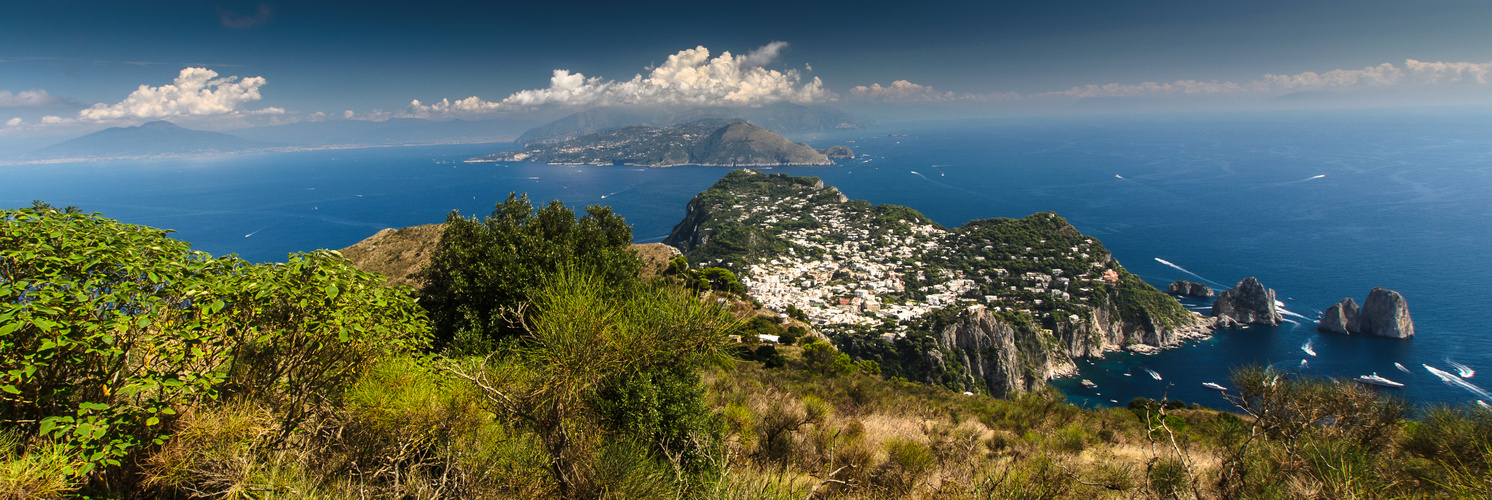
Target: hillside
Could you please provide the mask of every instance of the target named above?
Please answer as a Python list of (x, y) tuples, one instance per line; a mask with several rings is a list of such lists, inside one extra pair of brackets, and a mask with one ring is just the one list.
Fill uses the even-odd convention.
[(468, 161), (529, 161), (559, 164), (627, 165), (655, 167), (686, 165), (726, 166), (809, 165), (830, 165), (834, 163), (825, 154), (805, 144), (794, 143), (778, 134), (747, 122), (710, 118), (670, 127), (632, 126), (599, 132), (560, 142), (531, 145), (521, 149), (475, 158)]
[(52, 145), (21, 156), (22, 160), (35, 160), (77, 158), (108, 158), (233, 153), (269, 148), (270, 144), (251, 141), (232, 135), (222, 133), (187, 129), (166, 121), (155, 121), (132, 127), (114, 127)]
[(670, 127), (704, 119), (746, 120), (758, 124), (767, 129), (790, 133), (863, 128), (860, 120), (844, 112), (826, 106), (806, 106), (788, 103), (780, 103), (761, 107), (711, 107), (684, 109), (617, 107), (599, 107), (579, 112), (528, 130), (515, 141), (522, 145), (560, 142), (603, 131), (630, 126)]
[(1186, 311), (1179, 303), (1124, 270), (1097, 239), (1082, 234), (1055, 213), (1037, 213), (1022, 219), (977, 219), (957, 228), (943, 228), (911, 208), (853, 200), (818, 179), (735, 170), (689, 202), (685, 217), (664, 242), (676, 246), (696, 265), (722, 265), (738, 273), (752, 297), (775, 311), (800, 310), (843, 349), (861, 358), (875, 360), (892, 374), (960, 390), (998, 394), (1035, 389), (1048, 378), (1074, 372), (1074, 358), (1097, 357), (1121, 349), (1144, 351), (1178, 345), (1185, 340), (1210, 334), (1210, 320)]
[[(396, 229), (392, 228), (381, 230), (369, 237), (339, 251), (357, 269), (382, 275), (387, 285), (409, 285), (417, 288), (423, 284), (415, 275), (428, 264), (440, 239), (443, 224), (427, 224)], [(632, 244), (633, 249), (643, 261), (642, 274), (646, 277), (657, 274), (668, 265), (668, 260), (679, 253), (676, 249), (657, 243)]]

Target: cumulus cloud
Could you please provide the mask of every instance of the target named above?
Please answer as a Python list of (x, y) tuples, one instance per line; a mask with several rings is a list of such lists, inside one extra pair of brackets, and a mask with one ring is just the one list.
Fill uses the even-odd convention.
[(699, 46), (670, 55), (664, 63), (650, 70), (646, 76), (639, 74), (628, 80), (609, 80), (563, 69), (554, 70), (547, 88), (518, 91), (499, 101), (488, 101), (474, 96), (452, 102), (446, 99), (427, 105), (417, 101), (412, 102), (405, 116), (419, 117), (471, 115), (510, 109), (550, 105), (571, 106), (649, 105), (740, 106), (790, 102), (804, 103), (833, 100), (839, 97), (826, 89), (817, 77), (806, 79), (797, 69), (773, 70), (762, 67), (775, 59), (786, 46), (786, 42), (773, 42), (743, 56), (724, 52), (714, 58), (706, 47)]
[[(240, 113), (242, 105), (262, 99), (259, 90), (267, 81), (262, 77), (239, 78), (234, 76), (220, 78), (217, 72), (204, 68), (189, 67), (182, 70), (173, 83), (156, 87), (142, 85), (122, 101), (111, 105), (98, 103), (79, 112), (78, 119), (83, 121), (136, 120), (158, 119), (177, 116), (208, 116)], [(277, 107), (249, 112), (274, 114), (285, 112)]]
[(897, 80), (884, 87), (878, 83), (874, 83), (869, 86), (858, 86), (851, 89), (850, 97), (856, 100), (886, 102), (928, 102), (965, 100), (986, 101), (993, 100), (1018, 99), (1020, 95), (1012, 92), (1007, 93), (975, 94), (971, 93), (957, 94), (950, 91), (940, 92), (929, 86), (917, 84), (906, 80)]
[(7, 90), (0, 90), (0, 107), (39, 107), (66, 104), (67, 100), (55, 96), (42, 89), (34, 89), (13, 93)]
[(764, 66), (777, 59), (781, 51), (787, 47), (789, 43), (782, 41), (773, 41), (766, 45), (758, 48), (750, 52), (746, 55), (744, 64), (753, 67)]
[(1283, 75), (1267, 74), (1256, 80), (1242, 83), (1211, 81), (1181, 80), (1169, 83), (1146, 82), (1138, 84), (1123, 84), (1117, 83), (1078, 86), (1066, 90), (1034, 94), (1029, 97), (1069, 97), (1074, 98), (1119, 97), (1156, 95), (1259, 93), (1333, 89), (1368, 88), (1406, 88), (1456, 84), (1485, 85), (1492, 76), (1492, 63), (1448, 62), (1424, 62), (1408, 59), (1402, 67), (1387, 63), (1356, 69), (1338, 69), (1320, 73), (1310, 71)]
[(10, 119), (5, 122), (6, 126), (14, 127), (19, 125), (24, 121), (19, 117), (15, 117)]
[(269, 22), (273, 19), (273, 10), (266, 4), (259, 4), (254, 14), (250, 15), (244, 15), (224, 9), (219, 8), (219, 13), (222, 26), (232, 29), (246, 29), (251, 27)]

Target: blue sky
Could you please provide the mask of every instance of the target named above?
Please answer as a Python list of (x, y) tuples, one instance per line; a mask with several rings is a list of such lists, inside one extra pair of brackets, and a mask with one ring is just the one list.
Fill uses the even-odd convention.
[[(823, 103), (869, 112), (926, 109), (981, 114), (1065, 112), (1114, 109), (1135, 111), (1307, 106), (1483, 105), (1492, 100), (1492, 1), (1308, 1), (1216, 2), (1183, 1), (915, 2), (568, 2), (564, 3), (388, 2), (183, 1), (121, 2), (58, 0), (9, 4), (0, 18), (0, 135), (58, 134), (165, 118), (217, 129), (323, 119), (410, 117), (481, 119), (603, 104), (671, 103), (749, 105), (780, 101)], [(714, 88), (677, 91), (682, 80)], [(670, 55), (680, 60), (663, 76), (650, 69), (669, 65)]]

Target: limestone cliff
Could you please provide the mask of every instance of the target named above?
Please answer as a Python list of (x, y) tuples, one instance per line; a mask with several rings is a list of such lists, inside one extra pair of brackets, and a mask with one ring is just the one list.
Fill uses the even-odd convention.
[(1344, 334), (1351, 334), (1360, 332), (1359, 317), (1359, 308), (1354, 299), (1347, 297), (1327, 308), (1318, 324), (1317, 329), (1324, 332)]
[(1247, 277), (1231, 289), (1218, 294), (1211, 311), (1210, 315), (1218, 318), (1221, 326), (1234, 326), (1254, 324), (1276, 326), (1280, 324), (1282, 317), (1277, 309), (1275, 292), (1265, 287), (1254, 277)]
[(1393, 338), (1407, 338), (1414, 336), (1414, 327), (1404, 297), (1397, 292), (1378, 287), (1374, 287), (1368, 296), (1359, 315), (1359, 330), (1361, 334)]
[(946, 352), (958, 357), (968, 388), (986, 387), (992, 395), (1003, 396), (1015, 392), (1029, 391), (1055, 376), (1073, 374), (1077, 370), (1071, 359), (1064, 355), (1059, 346), (1049, 342), (1040, 333), (1028, 327), (1020, 328), (1013, 327), (986, 311), (978, 311), (938, 331), (938, 345), (944, 349), (930, 353), (937, 363), (947, 366)]

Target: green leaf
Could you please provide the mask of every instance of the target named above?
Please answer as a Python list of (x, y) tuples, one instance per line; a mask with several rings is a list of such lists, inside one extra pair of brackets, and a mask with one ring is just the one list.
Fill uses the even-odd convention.
[(13, 394), (21, 394), (21, 391), (12, 385), (4, 385), (0, 386), (0, 390), (3, 390), (5, 392)]
[(325, 291), (328, 297), (335, 299), (339, 295), (340, 291), (336, 285), (328, 285), (325, 287)]
[(157, 425), (160, 421), (159, 418), (155, 417), (149, 417), (146, 422), (147, 427), (148, 426), (153, 426)]

